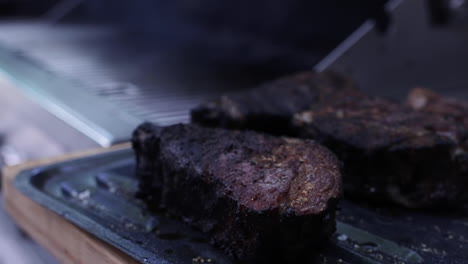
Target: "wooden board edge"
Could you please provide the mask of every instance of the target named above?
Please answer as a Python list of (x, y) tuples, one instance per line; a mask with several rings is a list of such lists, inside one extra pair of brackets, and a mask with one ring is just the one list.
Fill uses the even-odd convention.
[(13, 184), (15, 176), (21, 171), (39, 166), (49, 165), (55, 163), (108, 152), (122, 149), (129, 148), (130, 144), (126, 143), (107, 148), (101, 148), (86, 151), (38, 161), (34, 161), (12, 167), (8, 167), (3, 170), (3, 192), (5, 207), (7, 212), (25, 232), (27, 232), (32, 238), (49, 251), (62, 263), (123, 263), (140, 263), (135, 260), (114, 247), (90, 234), (71, 223), (67, 220), (35, 202), (17, 190)]

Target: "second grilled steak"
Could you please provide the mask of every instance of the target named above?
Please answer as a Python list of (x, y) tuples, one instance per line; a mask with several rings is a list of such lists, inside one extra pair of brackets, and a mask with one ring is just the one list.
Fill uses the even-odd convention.
[(353, 81), (340, 75), (330, 72), (321, 73), (307, 72), (298, 74), (279, 79), (265, 84), (247, 91), (229, 94), (222, 96), (216, 100), (203, 104), (192, 111), (192, 121), (207, 126), (243, 129), (252, 129), (279, 135), (289, 133), (289, 125), (295, 113), (309, 109), (313, 105), (332, 99), (339, 98), (343, 96), (353, 96), (358, 97), (363, 95), (356, 87)]
[(393, 101), (370, 97), (362, 100), (347, 99), (316, 106), (310, 110), (297, 114), (293, 127), (299, 137), (315, 139), (332, 149), (345, 164), (344, 190), (351, 195), (392, 201), (407, 207), (417, 207), (460, 206), (465, 191), (468, 186), (468, 178), (457, 169), (456, 155), (459, 138), (463, 136), (465, 130), (452, 119), (413, 110)]
[(133, 145), (137, 159), (137, 175), (140, 179), (140, 195), (150, 206), (167, 209), (170, 213), (210, 235), (212, 242), (243, 263), (249, 262), (260, 263), (288, 263), (287, 258), (310, 254), (318, 245), (323, 245), (326, 240), (334, 231), (335, 204), (341, 193), (341, 177), (337, 159), (330, 151), (313, 141), (275, 137), (252, 132), (233, 131), (221, 129), (200, 127), (195, 125), (178, 125), (162, 128), (145, 123), (134, 132)]

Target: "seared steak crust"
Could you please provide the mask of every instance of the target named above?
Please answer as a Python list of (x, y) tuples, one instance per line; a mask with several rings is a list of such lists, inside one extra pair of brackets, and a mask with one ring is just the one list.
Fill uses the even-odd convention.
[(349, 195), (393, 201), (408, 207), (458, 206), (468, 184), (468, 178), (460, 174), (457, 167), (456, 155), (459, 139), (464, 135), (464, 129), (452, 119), (415, 111), (390, 100), (369, 97), (361, 100), (347, 99), (318, 105), (308, 111), (296, 114), (293, 125), (296, 135), (303, 138), (313, 138), (329, 147), (345, 163), (345, 190)]
[(135, 130), (133, 137), (133, 145), (137, 159), (137, 176), (141, 179), (140, 196), (152, 206), (158, 208), (163, 208), (195, 227), (209, 234), (213, 243), (220, 247), (233, 257), (244, 262), (261, 262), (274, 260), (278, 262), (285, 261), (285, 256), (298, 256), (320, 244), (335, 231), (334, 216), (335, 204), (341, 193), (341, 178), (338, 161), (332, 153), (314, 141), (276, 137), (251, 132), (199, 127), (195, 125), (178, 125), (162, 128), (146, 123)]

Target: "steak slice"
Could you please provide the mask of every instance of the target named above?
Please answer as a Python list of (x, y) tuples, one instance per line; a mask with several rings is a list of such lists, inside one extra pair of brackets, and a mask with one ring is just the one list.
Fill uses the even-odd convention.
[(288, 134), (290, 124), (294, 114), (308, 109), (317, 103), (345, 96), (363, 96), (361, 92), (357, 89), (353, 81), (337, 74), (330, 72), (321, 73), (305, 72), (273, 81), (247, 91), (240, 92), (224, 95), (214, 101), (206, 103), (192, 110), (191, 114), (193, 122), (209, 126), (243, 129), (252, 129), (279, 135)]
[(398, 103), (383, 99), (369, 97), (361, 100), (345, 99), (316, 106), (312, 109), (296, 115), (293, 124), (296, 135), (303, 138), (313, 138), (330, 148), (345, 163), (344, 189), (347, 194), (357, 197), (371, 197), (371, 201), (380, 200), (391, 201), (412, 208), (419, 207), (460, 206), (465, 192), (468, 186), (468, 177), (460, 173), (457, 167), (456, 155), (459, 138), (464, 134), (463, 129), (452, 119), (413, 110)]
[(248, 131), (234, 131), (216, 128), (206, 128), (195, 125), (178, 125), (162, 128), (146, 123), (137, 128), (133, 136), (133, 144), (137, 161), (137, 175), (140, 180), (139, 196), (154, 208), (164, 209), (195, 227), (209, 234), (211, 242), (242, 263), (287, 262), (286, 258), (307, 255), (318, 245), (323, 245), (325, 240), (335, 231), (335, 205), (341, 193), (341, 175), (337, 159), (329, 150), (314, 141), (270, 136)]

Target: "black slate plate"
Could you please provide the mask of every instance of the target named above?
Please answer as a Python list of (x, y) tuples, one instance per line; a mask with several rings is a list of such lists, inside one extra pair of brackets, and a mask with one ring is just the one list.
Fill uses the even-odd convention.
[[(148, 212), (142, 202), (133, 197), (138, 184), (134, 176), (134, 157), (131, 150), (122, 150), (114, 152), (51, 165), (21, 172), (15, 180), (16, 188), (40, 204), (53, 211), (101, 239), (113, 245), (142, 263), (233, 263), (221, 252), (208, 244), (206, 236), (163, 213), (157, 214)], [(377, 210), (363, 207), (345, 200), (341, 205), (337, 227), (337, 232), (320, 255), (310, 261), (314, 263), (415, 263), (468, 263), (468, 219), (426, 215), (410, 212)]]

